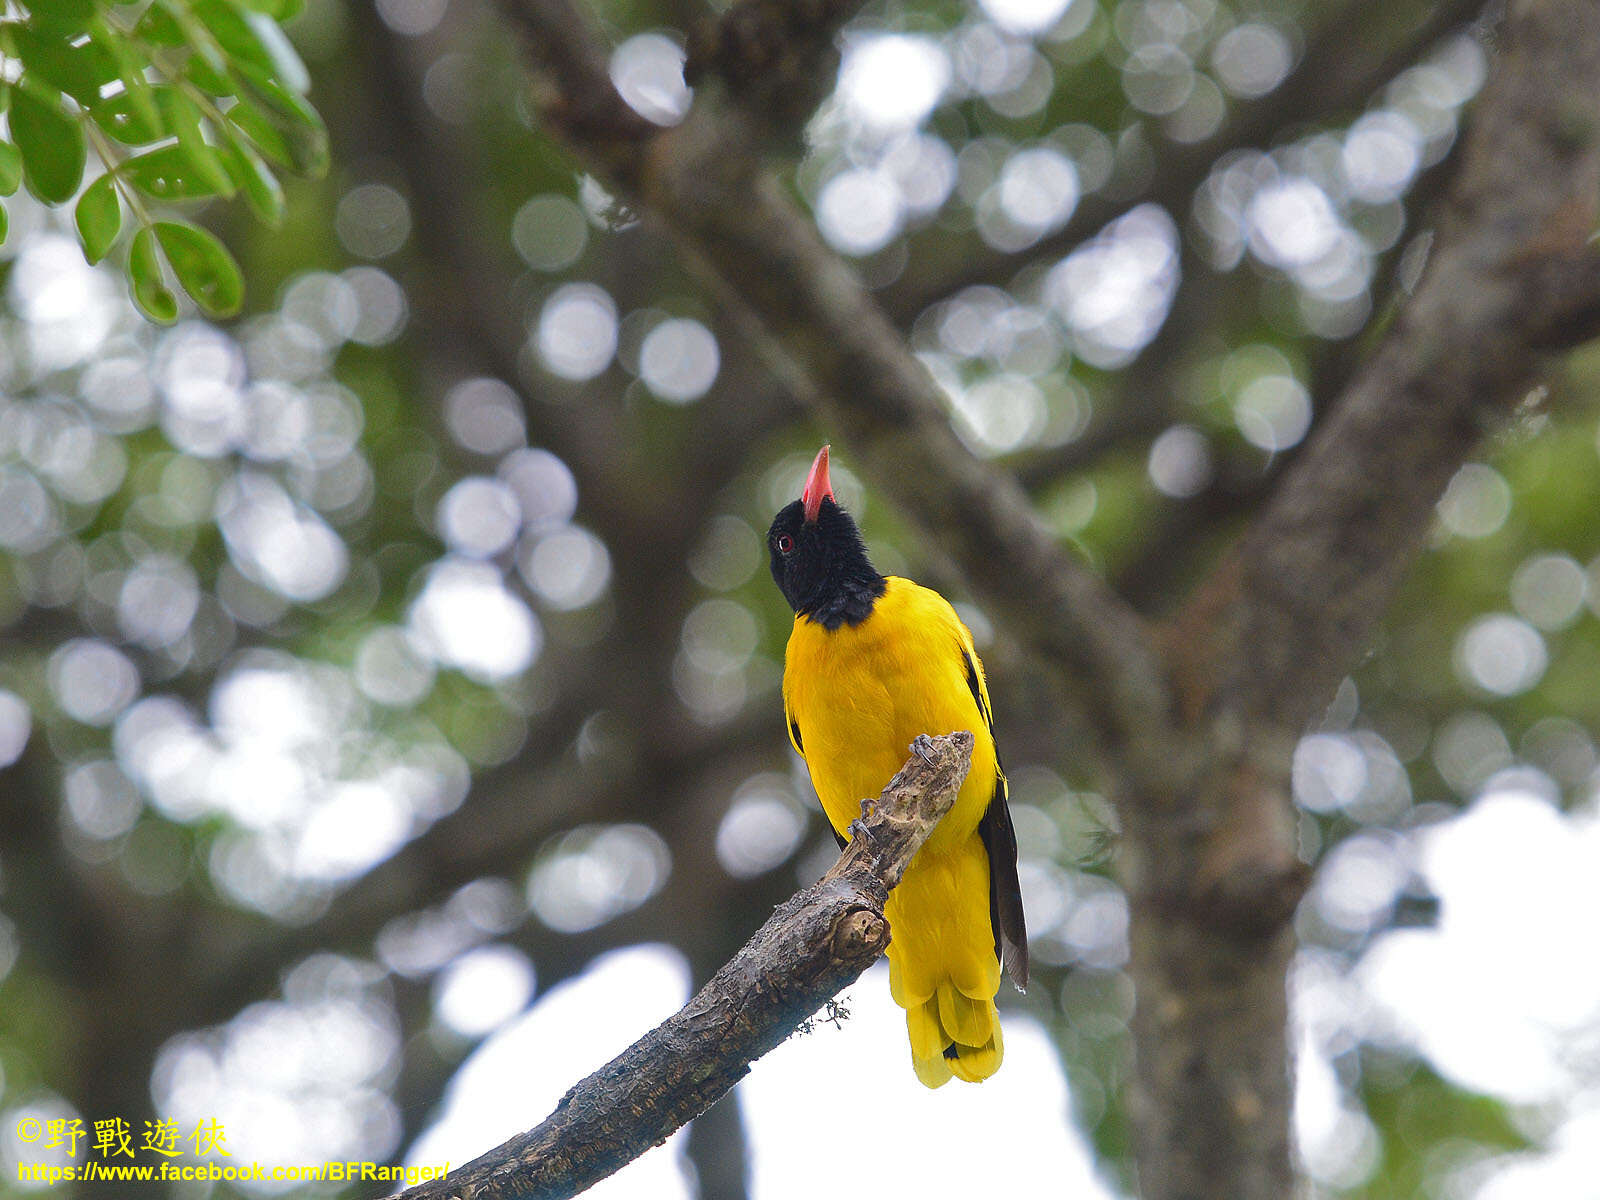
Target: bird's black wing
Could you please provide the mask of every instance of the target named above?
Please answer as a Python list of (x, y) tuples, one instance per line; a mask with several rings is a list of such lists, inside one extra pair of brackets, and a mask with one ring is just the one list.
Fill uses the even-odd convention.
[[(977, 828), (989, 858), (991, 922), (994, 934), (996, 954), (1019, 989), (1025, 989), (1029, 971), (1028, 945), (1017, 864), (1018, 851), (1014, 829), (1008, 806), (1008, 785), (1000, 760), (996, 741), (996, 775), (993, 796)], [(994, 719), (982, 670), (972, 649), (963, 647), (968, 685), (993, 739)]]
[[(790, 741), (796, 753), (804, 759), (805, 755), (803, 738), (797, 721), (788, 709), (787, 698), (785, 698), (785, 719)], [(824, 820), (837, 843), (841, 851), (848, 845), (848, 839), (832, 827), (825, 815)]]

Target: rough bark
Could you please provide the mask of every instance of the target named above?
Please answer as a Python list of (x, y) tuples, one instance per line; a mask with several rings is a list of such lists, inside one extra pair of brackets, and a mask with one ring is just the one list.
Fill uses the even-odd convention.
[(550, 1200), (570, 1196), (604, 1178), (706, 1110), (746, 1074), (752, 1061), (784, 1041), (828, 1000), (875, 961), (890, 941), (882, 906), (918, 849), (952, 804), (969, 766), (973, 735), (962, 730), (940, 737), (918, 737), (911, 757), (875, 802), (865, 800), (850, 843), (823, 879), (789, 899), (683, 1009), (567, 1093), (547, 1120), (444, 1178), (406, 1190), (402, 1200)]

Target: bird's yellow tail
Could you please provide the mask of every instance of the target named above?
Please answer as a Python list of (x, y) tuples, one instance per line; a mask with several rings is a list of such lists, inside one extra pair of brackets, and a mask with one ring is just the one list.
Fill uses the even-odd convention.
[(915, 1073), (921, 1082), (932, 1089), (941, 1086), (953, 1076), (969, 1082), (980, 1082), (997, 1072), (1003, 1057), (1003, 1042), (997, 1010), (993, 998), (974, 998), (963, 993), (951, 982), (940, 983), (933, 997), (906, 1010)]
[(988, 868), (982, 845), (975, 836), (948, 848), (929, 844), (915, 857), (885, 908), (892, 934), (889, 949), (891, 995), (906, 1012), (914, 1069), (921, 1083), (936, 1089), (953, 1077), (977, 1083), (997, 1072), (1004, 1054), (999, 1018), (994, 999), (1001, 978), (988, 910)]

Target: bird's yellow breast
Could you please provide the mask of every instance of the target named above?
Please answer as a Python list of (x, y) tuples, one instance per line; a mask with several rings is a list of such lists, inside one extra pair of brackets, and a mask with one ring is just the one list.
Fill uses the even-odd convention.
[(877, 796), (907, 758), (911, 741), (920, 734), (944, 734), (961, 728), (972, 732), (975, 742), (970, 770), (956, 804), (929, 841), (934, 854), (971, 836), (995, 792), (996, 754), (993, 739), (968, 680), (968, 655), (974, 672), (979, 670), (969, 634), (948, 602), (936, 593), (892, 575), (866, 621), (830, 631), (804, 617), (797, 617), (787, 648), (784, 681), (785, 710), (797, 731), (810, 774), (830, 823), (842, 834), (860, 813), (860, 800)]

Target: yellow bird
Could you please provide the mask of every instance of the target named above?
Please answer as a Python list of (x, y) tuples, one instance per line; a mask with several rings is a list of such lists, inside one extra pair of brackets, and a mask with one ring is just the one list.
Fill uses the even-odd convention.
[(936, 1089), (953, 1076), (976, 1083), (999, 1069), (1004, 1047), (995, 1002), (1003, 963), (1019, 989), (1027, 985), (1028, 953), (1006, 779), (998, 758), (985, 676), (967, 628), (944, 597), (907, 579), (882, 576), (873, 568), (854, 520), (832, 497), (828, 446), (821, 448), (800, 497), (776, 514), (767, 538), (773, 576), (797, 616), (787, 648), (783, 687), (786, 720), (793, 747), (804, 759), (827, 817), (842, 847), (863, 799), (877, 796), (904, 762), (914, 737), (968, 729), (975, 737), (970, 770), (954, 805), (913, 860), (887, 902), (891, 994), (905, 1010), (915, 1072), (923, 1084)]

